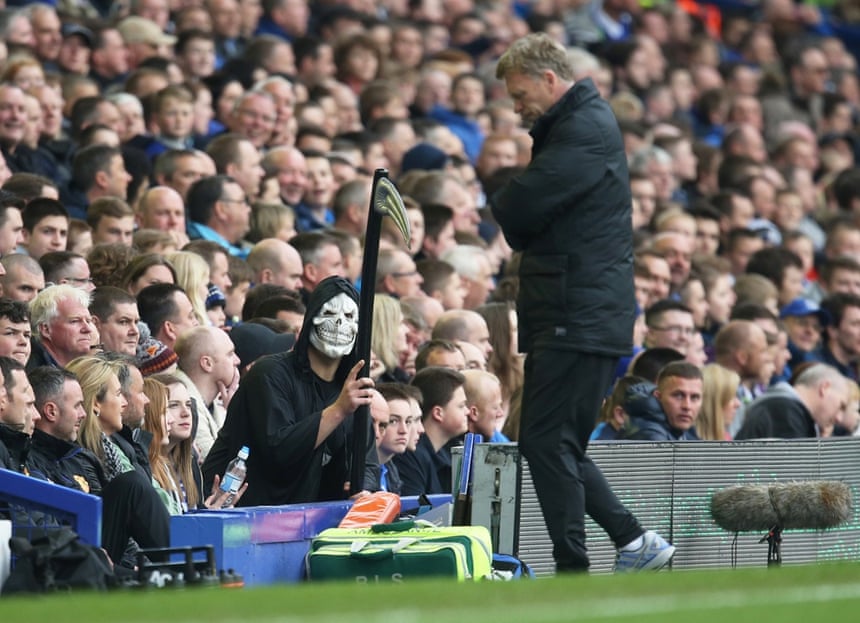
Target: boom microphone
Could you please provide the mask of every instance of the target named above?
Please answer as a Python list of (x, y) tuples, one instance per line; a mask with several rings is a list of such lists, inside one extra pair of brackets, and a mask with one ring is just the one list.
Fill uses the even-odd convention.
[(720, 527), (731, 532), (754, 531), (766, 531), (775, 526), (785, 529), (812, 529), (817, 530), (835, 527), (849, 520), (852, 515), (851, 491), (847, 484), (836, 481), (804, 481), (806, 482), (774, 483), (763, 485), (746, 485), (729, 487), (714, 494), (711, 501), (711, 513), (714, 520)]

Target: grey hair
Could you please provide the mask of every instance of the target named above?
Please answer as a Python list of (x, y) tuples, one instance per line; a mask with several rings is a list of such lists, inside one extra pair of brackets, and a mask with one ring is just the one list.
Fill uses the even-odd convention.
[(292, 88), (294, 84), (282, 76), (274, 75), (276, 76), (269, 76), (255, 83), (252, 87), (251, 92), (259, 92), (264, 91), (269, 85), (278, 84), (282, 84)]
[(242, 104), (246, 101), (254, 97), (262, 97), (268, 99), (277, 107), (277, 103), (274, 97), (268, 92), (264, 90), (248, 90), (236, 99), (233, 108), (233, 113), (237, 112)]
[(31, 316), (30, 321), (33, 334), (36, 338), (40, 339), (39, 327), (49, 323), (59, 315), (58, 306), (59, 302), (66, 299), (73, 299), (85, 308), (89, 309), (90, 295), (82, 289), (66, 284), (47, 286), (30, 302), (29, 307)]
[(824, 381), (833, 383), (844, 382), (845, 378), (837, 369), (829, 365), (821, 363), (817, 363), (812, 365), (801, 373), (795, 381), (795, 385), (800, 385), (812, 388)]
[(475, 245), (458, 245), (445, 252), (445, 253), (440, 259), (451, 264), (459, 275), (466, 277), (471, 280), (475, 280), (479, 275), (479, 268), (481, 265), (481, 259), (486, 257), (486, 251), (480, 247)]
[(551, 70), (561, 79), (567, 81), (573, 80), (573, 69), (566, 49), (554, 39), (544, 33), (533, 33), (521, 38), (514, 42), (500, 58), (496, 67), (496, 78), (503, 80), (510, 74), (519, 73), (532, 77), (539, 77), (545, 70)]
[(132, 94), (125, 92), (118, 92), (107, 95), (108, 100), (117, 106), (128, 105), (126, 104), (134, 105), (137, 110), (142, 114), (143, 112), (143, 107), (139, 98)]
[(567, 51), (569, 61), (572, 68), (574, 78), (578, 80), (601, 68), (600, 62), (596, 56), (584, 49), (577, 47), (569, 47)]
[(654, 146), (648, 146), (637, 151), (631, 156), (629, 166), (631, 173), (640, 174), (647, 174), (647, 166), (650, 162), (655, 161), (662, 164), (671, 164), (673, 161), (671, 155), (662, 148)]

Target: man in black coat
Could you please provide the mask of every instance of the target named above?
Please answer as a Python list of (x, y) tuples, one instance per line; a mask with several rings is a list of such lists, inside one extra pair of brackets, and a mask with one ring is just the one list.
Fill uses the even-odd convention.
[(169, 531), (169, 516), (163, 503), (153, 487), (148, 461), (144, 472), (136, 463), (136, 469), (118, 475), (108, 482), (100, 462), (96, 456), (76, 443), (80, 424), (86, 415), (82, 390), (75, 375), (65, 369), (42, 365), (28, 372), (40, 417), (36, 422), (32, 438), (31, 463), (31, 475), (51, 481), (59, 485), (101, 497), (103, 502), (103, 520), (102, 545), (117, 564), (134, 565), (124, 554), (130, 537), (142, 547), (168, 547), (170, 542)]
[(798, 374), (793, 386), (785, 382), (776, 383), (747, 407), (743, 426), (737, 434), (735, 440), (770, 438), (795, 439), (829, 436), (836, 424), (840, 424), (849, 400), (848, 386), (845, 379), (835, 367), (814, 362)]
[(575, 84), (566, 51), (546, 35), (537, 34), (518, 39), (498, 61), (496, 77), (504, 80), (516, 112), (532, 126), (533, 147), (530, 165), (491, 198), (492, 211), (512, 249), (522, 253), (518, 302), (520, 350), (527, 353), (519, 444), (529, 466), (554, 549), (558, 571), (580, 571), (588, 569), (584, 519), (586, 510), (609, 534), (621, 550), (616, 569), (660, 568), (670, 560), (675, 549), (653, 532), (644, 532), (634, 517), (616, 500), (602, 474), (586, 455), (587, 443), (618, 358), (631, 352), (635, 312), (633, 278), (631, 194), (623, 142), (615, 117), (589, 78)]
[[(204, 479), (208, 491), (216, 474), (220, 475), (242, 446), (248, 446), (247, 475), (248, 489), (241, 501), (242, 505), (272, 505), (345, 499), (351, 445), (352, 415), (359, 405), (371, 403), (373, 382), (369, 377), (357, 378), (362, 362), (356, 362), (355, 345), (358, 317), (358, 293), (348, 281), (339, 277), (329, 277), (319, 283), (310, 295), (304, 324), (292, 351), (261, 358), (247, 373), (230, 403), (225, 423), (203, 465)], [(368, 425), (365, 489), (377, 489), (379, 469), (373, 433)]]

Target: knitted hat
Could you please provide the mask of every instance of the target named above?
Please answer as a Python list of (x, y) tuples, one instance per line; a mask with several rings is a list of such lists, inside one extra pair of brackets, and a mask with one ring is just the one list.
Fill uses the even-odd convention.
[(210, 284), (208, 290), (207, 299), (206, 297), (205, 306), (207, 311), (219, 306), (223, 308), (226, 307), (226, 299), (224, 294), (219, 287), (214, 284)]
[(141, 322), (138, 326), (140, 333), (139, 341), (136, 352), (136, 358), (138, 367), (142, 375), (147, 376), (165, 371), (172, 366), (178, 363), (178, 357), (174, 351), (163, 343), (151, 336), (147, 325)]

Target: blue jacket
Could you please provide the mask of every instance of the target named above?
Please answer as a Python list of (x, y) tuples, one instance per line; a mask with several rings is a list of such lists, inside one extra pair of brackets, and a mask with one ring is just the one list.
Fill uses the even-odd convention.
[(469, 159), (474, 165), (479, 155), (485, 138), (479, 126), (476, 122), (471, 120), (452, 110), (437, 105), (429, 112), (428, 116), (446, 125), (463, 143), (465, 152)]

